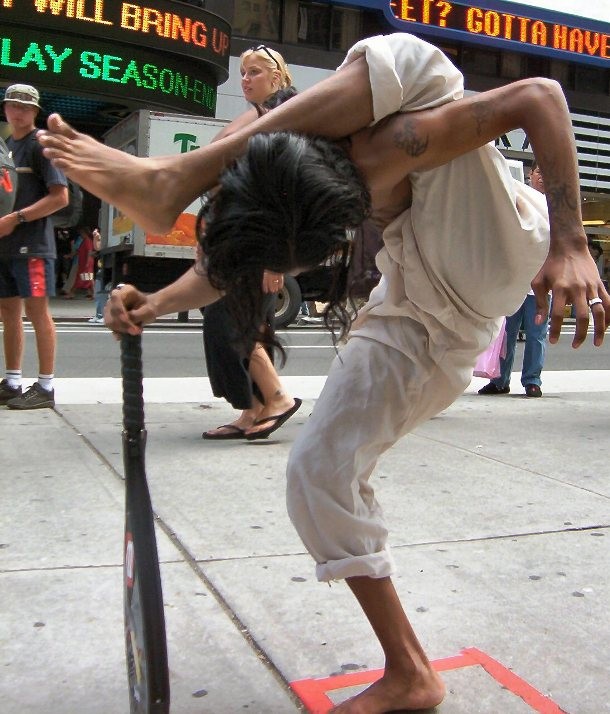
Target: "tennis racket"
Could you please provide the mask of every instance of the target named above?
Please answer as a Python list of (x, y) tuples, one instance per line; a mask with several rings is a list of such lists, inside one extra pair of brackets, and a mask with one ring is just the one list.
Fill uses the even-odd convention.
[(146, 478), (145, 465), (146, 431), (144, 425), (141, 337), (124, 334), (121, 339), (121, 365), (123, 388), (123, 454), (125, 478), (125, 502), (126, 506), (124, 556), (124, 613), (127, 666), (131, 714), (168, 714), (170, 696), (163, 600), (152, 507)]

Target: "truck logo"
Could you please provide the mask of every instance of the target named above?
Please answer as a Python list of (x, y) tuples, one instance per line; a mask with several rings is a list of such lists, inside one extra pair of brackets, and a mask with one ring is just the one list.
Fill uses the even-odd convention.
[(173, 141), (180, 144), (180, 153), (186, 153), (192, 150), (200, 148), (196, 143), (197, 141), (197, 136), (195, 135), (184, 133), (176, 133), (174, 137)]

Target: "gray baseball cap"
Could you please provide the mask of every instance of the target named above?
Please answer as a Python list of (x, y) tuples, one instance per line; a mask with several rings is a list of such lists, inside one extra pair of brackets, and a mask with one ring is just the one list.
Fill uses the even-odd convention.
[(34, 86), (23, 84), (15, 84), (8, 87), (5, 91), (3, 102), (10, 101), (16, 102), (25, 105), (35, 106), (40, 108), (40, 96), (38, 91)]

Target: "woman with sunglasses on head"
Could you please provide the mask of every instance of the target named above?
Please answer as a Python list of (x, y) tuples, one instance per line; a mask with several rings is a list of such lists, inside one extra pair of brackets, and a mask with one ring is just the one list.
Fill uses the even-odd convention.
[[(214, 395), (225, 398), (234, 408), (243, 410), (238, 418), (232, 422), (204, 432), (201, 437), (209, 440), (250, 439), (266, 438), (296, 412), (302, 402), (284, 391), (272, 361), (273, 353), (260, 342), (244, 345), (239, 340), (240, 334), (224, 298), (205, 308), (203, 331), (203, 338), (207, 369)], [(246, 113), (244, 120), (257, 117), (296, 94), (289, 71), (282, 55), (263, 45), (244, 51), (240, 59), (241, 83), (244, 96), (256, 111)], [(283, 288), (284, 281), (283, 274), (265, 271), (262, 283), (261, 338), (271, 343), (277, 293)], [(222, 138), (227, 132), (221, 132), (216, 138)]]

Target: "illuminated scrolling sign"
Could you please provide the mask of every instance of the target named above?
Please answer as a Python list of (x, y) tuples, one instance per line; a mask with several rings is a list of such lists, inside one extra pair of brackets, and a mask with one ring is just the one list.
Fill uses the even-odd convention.
[[(397, 27), (405, 31), (421, 31), (425, 28), (443, 31), (444, 36), (450, 35), (465, 42), (477, 38), (479, 42), (484, 39), (487, 44), (502, 44), (508, 48), (522, 51), (527, 50), (553, 55), (568, 60), (584, 61), (610, 67), (610, 31), (609, 25), (570, 16), (566, 16), (523, 5), (504, 3), (486, 3), (488, 7), (466, 3), (441, 0), (395, 0), (388, 3)], [(583, 23), (589, 24), (597, 29), (584, 29)], [(517, 10), (528, 10), (526, 14)]]
[(27, 35), (15, 28), (0, 28), (0, 75), (10, 77), (11, 81), (28, 83), (70, 94), (85, 94), (138, 102), (147, 105), (209, 116), (213, 116), (216, 102), (216, 83), (213, 73), (197, 71), (194, 62), (183, 57), (169, 55), (129, 45), (109, 45), (98, 40), (68, 35), (59, 36), (52, 33), (30, 29)]
[(152, 0), (142, 3), (113, 0), (0, 0), (0, 80), (32, 82), (41, 88), (75, 94), (81, 93), (211, 116), (215, 110), (216, 87), (228, 77), (230, 50), (230, 25), (220, 17), (195, 6), (169, 0)]

